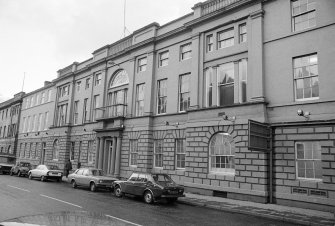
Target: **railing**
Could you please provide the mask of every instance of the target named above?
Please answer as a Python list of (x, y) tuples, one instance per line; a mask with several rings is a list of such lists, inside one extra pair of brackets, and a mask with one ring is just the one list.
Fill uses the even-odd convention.
[(213, 12), (222, 8), (226, 7), (235, 3), (241, 0), (215, 0), (213, 1), (209, 1), (208, 3), (204, 3), (201, 7), (201, 14), (202, 16)]
[(94, 115), (95, 119), (107, 119), (121, 117), (125, 117), (127, 113), (127, 105), (125, 104), (116, 104), (114, 105), (108, 106), (100, 108), (95, 109), (94, 111)]

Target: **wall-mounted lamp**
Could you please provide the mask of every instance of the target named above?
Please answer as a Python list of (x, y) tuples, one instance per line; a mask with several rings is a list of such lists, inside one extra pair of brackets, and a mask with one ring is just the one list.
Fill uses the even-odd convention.
[(48, 135), (48, 132), (44, 133), (47, 135)]
[(23, 137), (26, 137), (30, 134), (27, 133), (23, 135), (25, 136)]
[(302, 109), (298, 109), (297, 114), (299, 115), (297, 116), (302, 116), (303, 117), (307, 120), (311, 119), (310, 118), (311, 113), (309, 111), (305, 111), (305, 113)]
[(38, 136), (40, 133), (40, 132), (38, 132), (34, 134), (36, 135), (34, 136)]
[(86, 128), (84, 128), (83, 131), (86, 132)]

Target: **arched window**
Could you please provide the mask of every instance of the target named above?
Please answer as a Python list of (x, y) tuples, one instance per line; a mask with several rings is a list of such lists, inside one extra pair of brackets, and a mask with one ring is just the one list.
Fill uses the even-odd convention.
[(54, 160), (58, 160), (59, 156), (59, 152), (60, 148), (59, 145), (59, 141), (60, 140), (56, 139), (53, 144), (52, 159)]
[(129, 84), (129, 80), (127, 72), (124, 70), (120, 70), (122, 71), (118, 71), (117, 74), (114, 75), (109, 87), (109, 88), (113, 88), (128, 84)]
[(108, 101), (107, 108), (107, 115), (108, 117), (112, 117), (125, 116), (127, 113), (127, 92), (129, 84), (129, 80), (127, 72), (124, 70), (120, 70), (113, 76), (110, 82), (108, 92), (107, 103)]
[(209, 160), (210, 172), (215, 173), (223, 173), (234, 174), (235, 172), (235, 165), (234, 161), (235, 153), (235, 145), (232, 137), (227, 133), (216, 133), (211, 139), (209, 145)]

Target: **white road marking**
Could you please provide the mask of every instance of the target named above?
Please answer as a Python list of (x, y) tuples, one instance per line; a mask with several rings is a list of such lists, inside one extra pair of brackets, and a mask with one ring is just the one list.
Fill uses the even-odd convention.
[(28, 190), (17, 187), (9, 185), (7, 185), (7, 186), (17, 189), (27, 192), (31, 192)]
[(127, 223), (137, 226), (143, 226), (139, 224), (138, 224), (125, 220), (112, 216), (108, 215), (105, 215), (105, 216), (115, 219), (122, 221), (126, 223)]
[(48, 196), (41, 194), (40, 195), (40, 196), (55, 200), (61, 202), (74, 206), (78, 207), (79, 208), (83, 208), (81, 206), (71, 203), (61, 200)]

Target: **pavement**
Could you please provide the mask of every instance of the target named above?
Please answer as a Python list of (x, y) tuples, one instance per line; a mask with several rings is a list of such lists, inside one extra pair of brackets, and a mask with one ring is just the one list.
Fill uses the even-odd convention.
[(264, 204), (252, 202), (209, 196), (207, 196), (189, 193), (185, 193), (185, 197), (179, 198), (178, 201), (180, 203), (197, 206), (205, 207), (228, 212), (239, 213), (268, 218), (280, 221), (287, 222), (304, 225), (319, 226), (335, 226), (335, 213), (314, 210), (292, 207), (285, 206), (274, 204)]
[[(202, 207), (214, 209), (221, 211), (245, 214), (267, 218), (276, 220), (286, 222), (303, 225), (316, 226), (335, 226), (335, 213), (301, 208), (285, 206), (274, 204), (265, 204), (246, 201), (228, 199), (226, 198), (217, 197), (202, 195), (191, 193), (185, 193), (185, 197), (178, 198), (178, 203), (189, 205)], [(63, 182), (68, 182), (67, 178), (63, 177)]]

